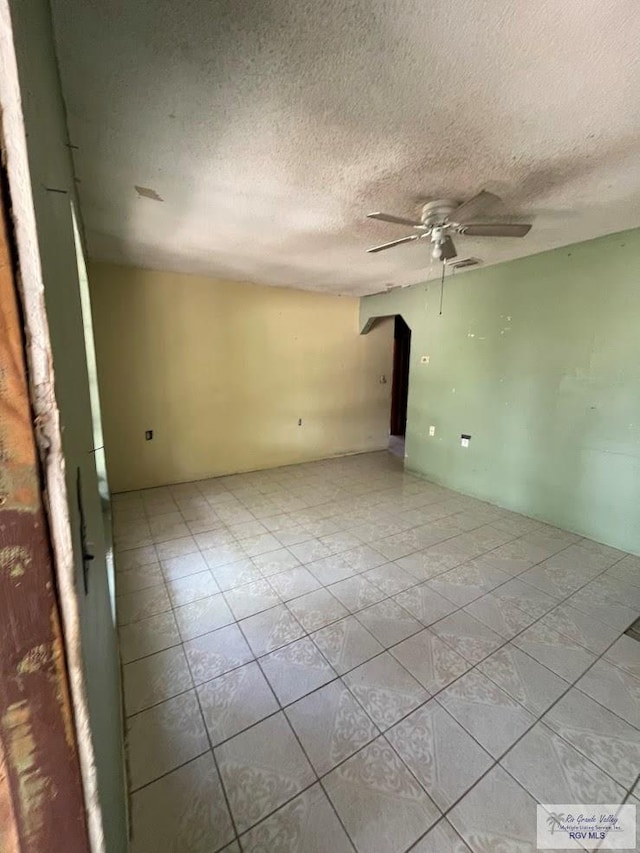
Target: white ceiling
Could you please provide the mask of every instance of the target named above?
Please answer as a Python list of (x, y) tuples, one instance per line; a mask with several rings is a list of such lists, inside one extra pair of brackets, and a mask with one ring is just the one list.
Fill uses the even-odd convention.
[(459, 256), (474, 255), (489, 264), (640, 225), (640, 4), (633, 0), (282, 0), (53, 0), (58, 49), (89, 251), (93, 257), (142, 266), (341, 293), (364, 294), (440, 274), (430, 263), (428, 241), (418, 241), (378, 255), (365, 255), (366, 247), (405, 235), (402, 227), (364, 219), (374, 209), (415, 217), (422, 200), (445, 195), (463, 199), (484, 188), (500, 194), (514, 213), (535, 224), (524, 240), (458, 238)]

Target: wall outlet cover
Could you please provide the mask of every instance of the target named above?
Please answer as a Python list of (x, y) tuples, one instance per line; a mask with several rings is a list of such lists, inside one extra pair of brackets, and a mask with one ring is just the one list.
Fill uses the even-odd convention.
[(436, 429), (434, 425), (431, 425), (429, 428), (429, 436), (431, 437), (435, 436)]

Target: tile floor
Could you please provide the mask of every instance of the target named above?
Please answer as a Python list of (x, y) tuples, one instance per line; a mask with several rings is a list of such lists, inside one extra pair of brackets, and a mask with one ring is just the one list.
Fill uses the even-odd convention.
[(470, 853), (535, 851), (535, 802), (637, 802), (640, 761), (640, 646), (622, 633), (640, 613), (640, 559), (437, 486), (402, 471), (402, 461), (388, 453), (376, 453), (118, 495), (113, 499), (121, 650), (124, 669), (134, 853), (343, 853)]

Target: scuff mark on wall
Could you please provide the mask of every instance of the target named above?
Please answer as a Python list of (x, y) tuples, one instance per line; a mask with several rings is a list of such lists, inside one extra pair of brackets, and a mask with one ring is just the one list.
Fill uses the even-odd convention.
[(135, 184), (135, 189), (139, 197), (142, 197), (157, 201), (163, 202), (164, 200), (154, 189), (141, 186)]

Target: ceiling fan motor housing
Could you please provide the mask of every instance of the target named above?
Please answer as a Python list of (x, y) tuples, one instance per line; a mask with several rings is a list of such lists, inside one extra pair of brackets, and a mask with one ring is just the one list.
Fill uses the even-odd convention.
[(441, 226), (445, 225), (460, 203), (451, 199), (439, 199), (428, 202), (422, 207), (421, 220), (423, 225), (431, 227)]

